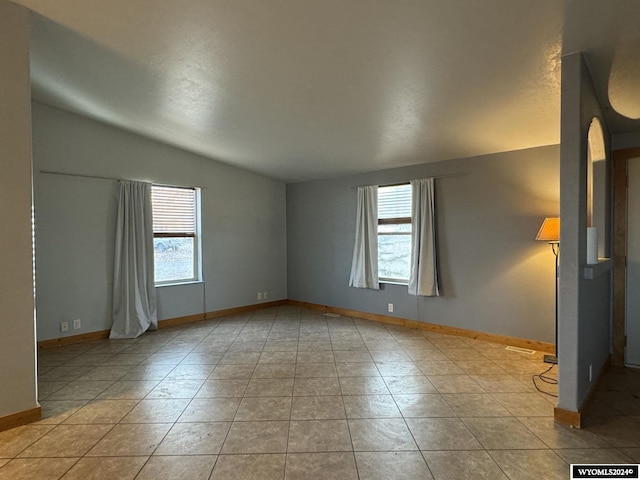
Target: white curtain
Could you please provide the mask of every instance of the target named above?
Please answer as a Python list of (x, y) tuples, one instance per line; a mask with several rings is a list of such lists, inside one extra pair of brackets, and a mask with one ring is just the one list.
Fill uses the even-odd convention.
[(357, 188), (357, 203), (356, 232), (349, 286), (359, 288), (379, 289), (378, 266), (377, 220), (378, 212), (378, 186), (365, 186)]
[(157, 330), (156, 296), (154, 278), (154, 258), (151, 193), (151, 184), (139, 182), (121, 180), (119, 184), (119, 201), (116, 230), (113, 295), (113, 323), (110, 335), (110, 339), (135, 338), (144, 333), (147, 329)]
[(411, 180), (412, 194), (412, 248), (410, 272), (408, 288), (409, 294), (425, 296), (439, 296), (436, 244), (435, 213), (434, 178)]

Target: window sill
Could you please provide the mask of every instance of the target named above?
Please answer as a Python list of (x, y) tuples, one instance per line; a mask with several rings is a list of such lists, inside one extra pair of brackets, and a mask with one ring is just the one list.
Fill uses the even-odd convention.
[(408, 282), (402, 282), (387, 280), (379, 280), (379, 283), (382, 284), (398, 285), (403, 286), (408, 286)]
[(168, 283), (156, 284), (155, 285), (156, 288), (169, 287), (186, 285), (197, 284), (204, 284), (204, 281), (200, 280), (195, 280), (191, 281), (180, 281)]

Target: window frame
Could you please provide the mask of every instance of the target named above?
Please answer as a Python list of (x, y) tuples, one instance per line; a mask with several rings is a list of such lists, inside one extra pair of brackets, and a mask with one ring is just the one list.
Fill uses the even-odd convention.
[[(377, 236), (386, 235), (402, 235), (411, 236), (413, 231), (405, 232), (380, 232), (379, 229), (380, 225), (404, 225), (409, 224), (413, 228), (411, 211), (412, 205), (412, 192), (410, 192), (409, 203), (410, 212), (408, 216), (385, 218), (380, 218), (379, 216), (380, 212), (378, 210), (378, 216), (377, 223), (378, 227)], [(410, 272), (408, 270), (407, 274), (407, 278), (379, 277), (379, 282), (393, 284), (408, 285)], [(386, 188), (404, 186), (410, 186), (410, 182), (403, 182), (395, 184), (383, 185), (378, 186), (378, 203), (380, 198), (380, 190)], [(378, 268), (380, 271), (380, 253), (378, 247)]]
[[(179, 231), (173, 232), (159, 232), (153, 231), (154, 247), (154, 272), (156, 267), (155, 250), (155, 238), (193, 238), (193, 263), (192, 268), (193, 276), (188, 278), (173, 279), (161, 281), (153, 281), (156, 287), (187, 284), (201, 282), (202, 278), (201, 249), (200, 232), (201, 234), (201, 189), (198, 187), (189, 187), (173, 185), (157, 184), (152, 184), (152, 193), (154, 187), (159, 187), (167, 189), (190, 190), (194, 192), (194, 217), (195, 225), (194, 232)], [(152, 203), (152, 211), (154, 211), (153, 201)]]

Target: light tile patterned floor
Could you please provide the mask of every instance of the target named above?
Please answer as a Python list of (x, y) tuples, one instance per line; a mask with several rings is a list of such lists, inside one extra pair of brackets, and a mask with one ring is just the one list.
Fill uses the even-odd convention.
[[(43, 421), (0, 433), (0, 479), (156, 479), (222, 480), (319, 479), (567, 479), (571, 462), (640, 462), (640, 372), (612, 368), (591, 406), (592, 414), (585, 430), (574, 430), (553, 424), (554, 398), (536, 391), (531, 376), (546, 369), (539, 353), (532, 356), (508, 351), (501, 345), (341, 317), (336, 318), (293, 307), (283, 307), (148, 333), (136, 340), (100, 341), (41, 351), (39, 385)], [(547, 392), (554, 393), (554, 385), (538, 382)]]

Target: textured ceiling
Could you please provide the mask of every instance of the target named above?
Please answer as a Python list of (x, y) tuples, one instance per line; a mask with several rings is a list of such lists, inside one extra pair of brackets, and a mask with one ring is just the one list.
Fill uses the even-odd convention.
[(608, 108), (609, 129), (616, 134), (640, 130), (640, 3), (636, 0), (408, 0), (306, 0), (195, 0), (183, 1), (132, 0), (14, 0), (34, 10), (32, 38), (32, 76), (34, 100), (70, 110), (214, 159), (285, 181), (296, 181), (559, 143), (561, 54), (584, 50), (603, 104)]

